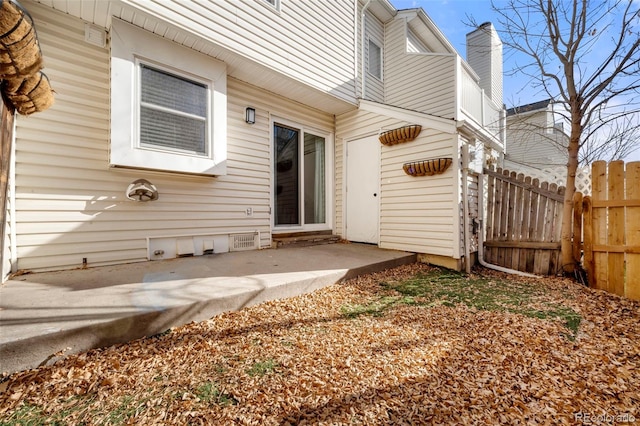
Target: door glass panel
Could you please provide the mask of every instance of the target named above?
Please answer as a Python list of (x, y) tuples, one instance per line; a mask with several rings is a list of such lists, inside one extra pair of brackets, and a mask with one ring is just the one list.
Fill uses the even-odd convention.
[(275, 225), (300, 225), (299, 202), (299, 195), (300, 191), (299, 182), (299, 131), (294, 129), (275, 124), (274, 128), (275, 162)]
[(314, 224), (325, 223), (326, 208), (325, 195), (325, 139), (305, 132), (304, 139), (304, 215), (306, 224)]

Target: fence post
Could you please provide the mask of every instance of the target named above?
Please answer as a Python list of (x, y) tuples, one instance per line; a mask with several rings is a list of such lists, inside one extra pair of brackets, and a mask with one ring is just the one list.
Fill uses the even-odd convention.
[[(626, 233), (627, 239), (626, 243), (630, 250), (627, 254), (626, 273), (626, 290), (625, 294), (628, 299), (640, 300), (640, 206), (636, 204), (628, 206), (626, 213)], [(640, 170), (640, 161), (628, 163), (626, 175), (627, 183), (627, 200), (635, 200), (635, 204), (640, 201)]]
[(583, 199), (583, 207), (582, 207), (584, 219), (583, 224), (584, 234), (583, 232), (584, 244), (584, 267), (587, 273), (589, 287), (594, 288), (596, 287), (593, 246), (593, 231), (592, 200), (590, 196), (585, 196)]
[[(625, 183), (624, 162), (620, 160), (610, 162), (608, 166), (607, 182), (608, 192), (607, 200), (616, 201), (619, 207), (608, 207), (607, 246), (611, 247), (615, 246), (619, 247), (625, 245), (625, 208), (620, 204), (624, 202), (625, 194)], [(625, 253), (611, 250), (608, 254), (608, 285), (609, 291), (620, 296), (624, 296), (625, 266)]]
[[(581, 263), (582, 245), (582, 229), (583, 225), (582, 221), (583, 215), (583, 195), (580, 191), (575, 191), (573, 198), (573, 251), (573, 259), (574, 265), (578, 265)], [(566, 265), (562, 265), (563, 269)]]
[(594, 268), (593, 268), (595, 288), (610, 291), (608, 283), (608, 274), (607, 270), (608, 264), (606, 251), (602, 251), (601, 247), (606, 246), (607, 236), (607, 214), (606, 207), (602, 207), (597, 204), (595, 208), (593, 205), (597, 203), (606, 201), (607, 181), (607, 167), (605, 161), (596, 161), (592, 163), (592, 215), (593, 230)]

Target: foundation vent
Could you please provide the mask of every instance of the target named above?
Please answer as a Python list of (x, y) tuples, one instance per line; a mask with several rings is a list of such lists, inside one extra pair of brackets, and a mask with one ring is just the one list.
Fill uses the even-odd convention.
[(230, 251), (236, 251), (253, 250), (258, 249), (258, 233), (252, 233), (250, 234), (238, 234), (230, 235), (230, 242), (229, 247)]

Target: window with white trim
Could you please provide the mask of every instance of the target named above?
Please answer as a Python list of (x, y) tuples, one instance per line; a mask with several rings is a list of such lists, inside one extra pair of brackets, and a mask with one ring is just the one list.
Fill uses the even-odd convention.
[(278, 11), (280, 10), (280, 0), (261, 0), (267, 3), (273, 7)]
[(140, 168), (182, 173), (210, 175), (226, 175), (226, 68), (223, 63), (118, 20), (114, 20), (112, 27), (111, 120), (111, 147), (110, 162), (113, 167)]
[(205, 156), (208, 152), (207, 146), (208, 134), (207, 130), (209, 119), (208, 84), (200, 82), (163, 70), (158, 67), (140, 63), (140, 107), (139, 111), (140, 135), (140, 146), (149, 148), (173, 150), (184, 153)]
[(368, 44), (368, 72), (373, 76), (379, 79), (382, 79), (382, 52), (381, 47), (377, 44), (369, 37)]

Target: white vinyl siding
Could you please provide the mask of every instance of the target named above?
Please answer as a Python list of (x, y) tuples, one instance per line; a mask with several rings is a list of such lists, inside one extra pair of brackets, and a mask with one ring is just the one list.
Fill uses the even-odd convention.
[[(109, 168), (109, 51), (84, 42), (84, 24), (81, 20), (33, 3), (28, 3), (28, 9), (34, 18), (46, 64), (46, 72), (55, 91), (56, 103), (47, 111), (28, 117), (17, 117), (16, 183), (16, 221), (18, 268), (28, 270), (66, 269), (81, 266), (83, 257), (92, 266), (142, 261), (147, 259), (146, 238), (213, 233), (261, 232), (260, 246), (270, 246), (271, 154), (269, 116), (276, 114), (318, 129), (332, 130), (333, 116), (259, 89), (234, 79), (228, 79), (228, 146), (227, 175), (215, 178)], [(157, 201), (139, 203), (127, 200), (125, 191), (130, 182), (140, 178), (149, 179), (158, 189), (160, 197)], [(250, 126), (244, 122), (246, 106), (256, 107), (256, 123)], [(247, 216), (246, 211), (250, 206), (254, 214)]]
[[(405, 174), (402, 167), (405, 162), (436, 157), (456, 157), (454, 152), (457, 136), (423, 126), (422, 131), (417, 139), (411, 142), (392, 146), (382, 146), (381, 152), (380, 235), (380, 247), (385, 248), (411, 251), (457, 258), (459, 254), (459, 232), (456, 228), (459, 222), (459, 214), (455, 209), (459, 200), (459, 179), (454, 165), (442, 175), (423, 177), (412, 177)], [(337, 116), (336, 163), (336, 231), (344, 236), (344, 153), (344, 142), (406, 125), (411, 123), (363, 111), (358, 111)]]
[[(208, 54), (207, 49), (196, 37), (212, 42), (229, 51), (238, 53), (262, 65), (323, 91), (330, 92), (343, 99), (352, 101), (354, 96), (353, 65), (353, 4), (349, 2), (312, 2), (290, 1), (283, 5), (280, 14), (265, 13), (271, 6), (262, 0), (228, 1), (215, 0), (207, 1), (166, 1), (128, 0), (129, 5), (145, 13), (138, 13), (128, 8), (113, 7), (114, 15), (168, 38), (173, 38), (176, 33), (168, 24), (157, 24), (146, 17), (150, 15), (194, 34), (193, 38), (178, 37), (176, 41)], [(249, 76), (240, 75), (245, 81), (254, 82)], [(255, 75), (254, 79), (261, 79), (261, 75)]]
[(553, 124), (553, 114), (549, 111), (543, 110), (534, 112), (512, 115), (507, 117), (507, 126), (506, 159), (522, 164), (537, 168), (542, 168), (566, 164), (568, 156), (566, 147), (568, 143), (567, 138), (560, 130), (548, 134), (548, 130)]
[[(455, 164), (441, 175), (414, 177), (406, 175), (402, 167), (405, 162), (441, 157), (456, 157), (453, 152), (454, 136), (423, 127), (422, 131), (416, 140), (382, 150), (381, 187), (380, 247), (446, 256), (458, 258), (457, 212), (453, 207), (457, 205), (458, 197), (457, 185), (453, 182), (458, 182)], [(454, 181), (452, 174), (457, 177)]]
[(456, 55), (444, 54), (423, 54), (406, 52), (406, 21), (398, 19), (386, 25), (385, 62), (385, 103), (423, 112), (446, 118), (455, 118), (456, 96)]
[[(5, 216), (6, 220), (4, 232), (4, 239), (0, 248), (2, 251), (2, 256), (0, 256), (2, 262), (0, 265), (0, 284), (6, 279), (11, 272), (11, 261), (12, 257), (11, 246), (12, 239), (11, 230), (12, 221), (11, 210), (11, 205), (12, 201), (11, 197), (7, 196)], [(1, 222), (0, 226), (4, 226)]]

